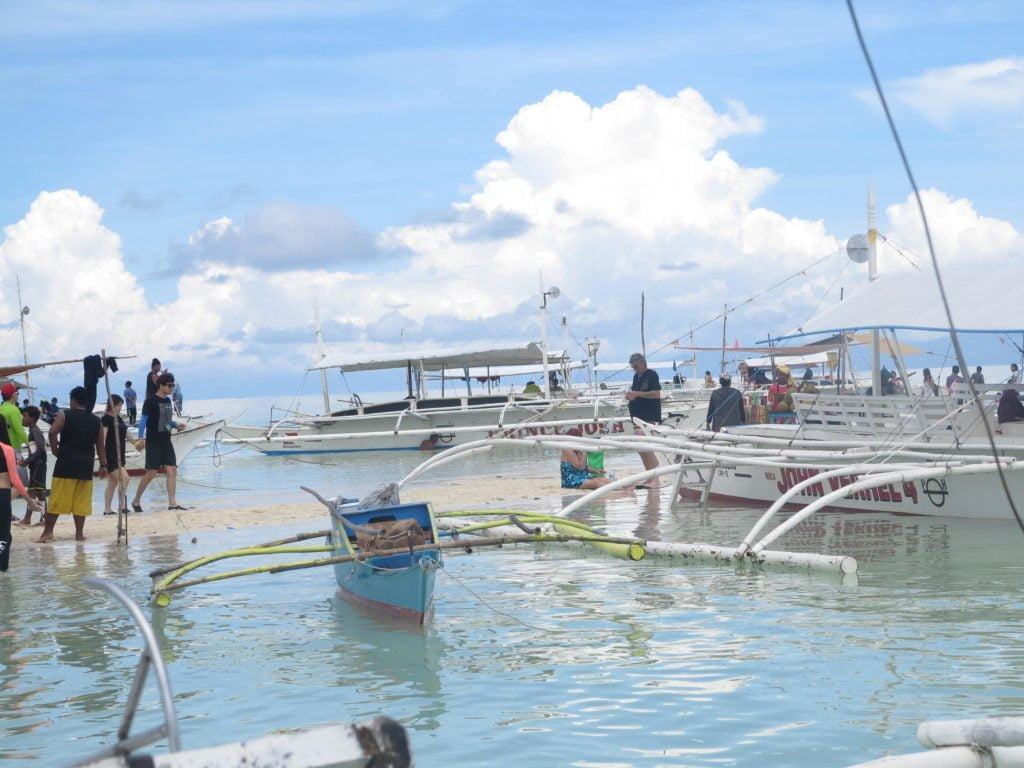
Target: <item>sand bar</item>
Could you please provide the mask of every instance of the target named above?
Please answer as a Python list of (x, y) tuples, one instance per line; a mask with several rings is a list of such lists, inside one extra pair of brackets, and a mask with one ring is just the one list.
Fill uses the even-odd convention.
[[(402, 491), (403, 502), (431, 501), (436, 512), (491, 508), (521, 507), (525, 509), (558, 506), (563, 497), (581, 495), (579, 491), (561, 489), (558, 477), (544, 476), (531, 477), (494, 475), (486, 477), (467, 477), (435, 483), (415, 483)], [(260, 527), (307, 521), (327, 527), (326, 511), (320, 503), (307, 496), (287, 504), (252, 505), (238, 508), (192, 509), (176, 512), (143, 503), (146, 512), (130, 515), (129, 536), (172, 535), (204, 531)], [(103, 516), (101, 507), (94, 505), (94, 512), (85, 522), (86, 541), (106, 542), (116, 540), (117, 515)], [(14, 542), (24, 545), (34, 542), (42, 531), (42, 527), (13, 525)], [(55, 528), (54, 543), (74, 541), (74, 527), (70, 516), (62, 516)], [(15, 503), (15, 516), (20, 519), (24, 509), (23, 502)]]

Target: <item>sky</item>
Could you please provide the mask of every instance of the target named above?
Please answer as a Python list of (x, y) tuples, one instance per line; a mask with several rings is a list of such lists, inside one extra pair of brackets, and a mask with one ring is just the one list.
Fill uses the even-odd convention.
[[(0, 365), (22, 361), (16, 282), (20, 280), (29, 360), (74, 359), (103, 350), (125, 357), (114, 382), (143, 378), (154, 355), (177, 375), (188, 398), (316, 392), (313, 338), (317, 311), (330, 352), (359, 359), (411, 348), (518, 344), (539, 339), (540, 286), (561, 288), (548, 303), (550, 340), (582, 359), (586, 339), (601, 339), (599, 362), (623, 360), (643, 345), (653, 359), (684, 359), (672, 342), (721, 345), (723, 308), (729, 307), (726, 343), (747, 345), (790, 330), (866, 281), (865, 269), (845, 257), (845, 239), (865, 230), (868, 188), (874, 188), (883, 272), (931, 269), (919, 216), (842, 0), (549, 3), (532, 0), (345, 1), (181, 0), (174, 3), (92, 0), (0, 1)], [(855, 5), (934, 228), (939, 264), (956, 279), (969, 279), (970, 270), (1019, 266), (1023, 256), (1024, 10), (1018, 0), (861, 0)], [(67, 366), (32, 375), (43, 396), (63, 394), (80, 379), (80, 367)], [(400, 389), (397, 372), (348, 383), (356, 390)], [(992, 345), (975, 351), (988, 360), (1003, 353)]]

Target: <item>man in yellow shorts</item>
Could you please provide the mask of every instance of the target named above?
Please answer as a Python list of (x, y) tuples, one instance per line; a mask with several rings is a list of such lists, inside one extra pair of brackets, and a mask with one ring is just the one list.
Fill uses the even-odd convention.
[(53, 541), (53, 530), (59, 515), (68, 514), (73, 516), (77, 541), (84, 541), (84, 521), (92, 512), (92, 480), (95, 457), (99, 455), (100, 463), (99, 477), (104, 478), (107, 474), (99, 418), (85, 409), (87, 394), (85, 388), (80, 386), (72, 389), (69, 396), (70, 408), (58, 414), (49, 431), (50, 451), (56, 458), (48, 507), (44, 520), (44, 529), (37, 542), (44, 543)]

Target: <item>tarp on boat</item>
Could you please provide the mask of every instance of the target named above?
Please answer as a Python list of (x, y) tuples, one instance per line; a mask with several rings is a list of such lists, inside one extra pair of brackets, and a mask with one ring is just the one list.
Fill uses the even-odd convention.
[(318, 363), (310, 367), (309, 370), (338, 368), (347, 373), (352, 372), (395, 369), (410, 365), (414, 368), (429, 371), (495, 366), (540, 364), (543, 360), (539, 344), (531, 343), (524, 346), (504, 348), (482, 347), (441, 348), (388, 352), (383, 352), (378, 355), (371, 354), (359, 359), (352, 359), (351, 355), (327, 355)]
[[(844, 300), (825, 309), (791, 332), (771, 341), (845, 331), (894, 329), (946, 333), (950, 327), (932, 270), (921, 272), (883, 275), (847, 296)], [(1024, 334), (1024, 326), (1017, 322), (1024, 297), (1024, 269), (970, 270), (944, 270), (942, 276), (956, 331), (964, 333)]]

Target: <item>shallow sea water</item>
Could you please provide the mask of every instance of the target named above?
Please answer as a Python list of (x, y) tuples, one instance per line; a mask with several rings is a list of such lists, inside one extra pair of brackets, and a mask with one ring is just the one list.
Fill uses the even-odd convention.
[[(198, 747), (277, 731), (388, 714), (407, 725), (418, 766), (514, 765), (555, 766), (845, 766), (894, 752), (916, 751), (915, 726), (925, 719), (1019, 714), (1024, 705), (1024, 637), (1020, 631), (1024, 538), (1013, 523), (831, 513), (803, 524), (782, 541), (788, 549), (855, 555), (861, 563), (858, 578), (790, 570), (748, 571), (720, 565), (671, 563), (652, 559), (633, 564), (559, 549), (510, 548), (448, 557), (438, 578), (434, 622), (424, 629), (390, 621), (338, 600), (331, 570), (319, 569), (225, 581), (178, 593), (168, 609), (143, 608), (153, 619), (168, 663), (185, 747)], [(148, 592), (147, 571), (158, 565), (309, 528), (308, 524), (267, 530), (190, 534), (132, 540), (127, 552), (111, 545), (21, 547), (0, 585), (0, 765), (58, 765), (112, 742), (141, 647), (131, 620), (113, 600), (80, 584), (84, 575), (113, 577), (141, 602)], [(417, 454), (370, 454), (309, 464), (233, 453), (213, 466), (212, 448), (183, 465), (183, 497), (231, 505), (262, 492), (288, 500), (299, 483), (354, 495), (384, 479), (399, 477), (423, 458)], [(613, 532), (669, 541), (738, 542), (760, 513), (750, 509), (669, 507), (665, 493), (645, 492), (593, 505), (584, 518)], [(534, 471), (555, 461), (523, 452), (502, 461), (508, 471)], [(137, 728), (154, 724), (160, 712), (151, 686)], [(486, 475), (487, 463), (470, 460), (445, 472)]]

